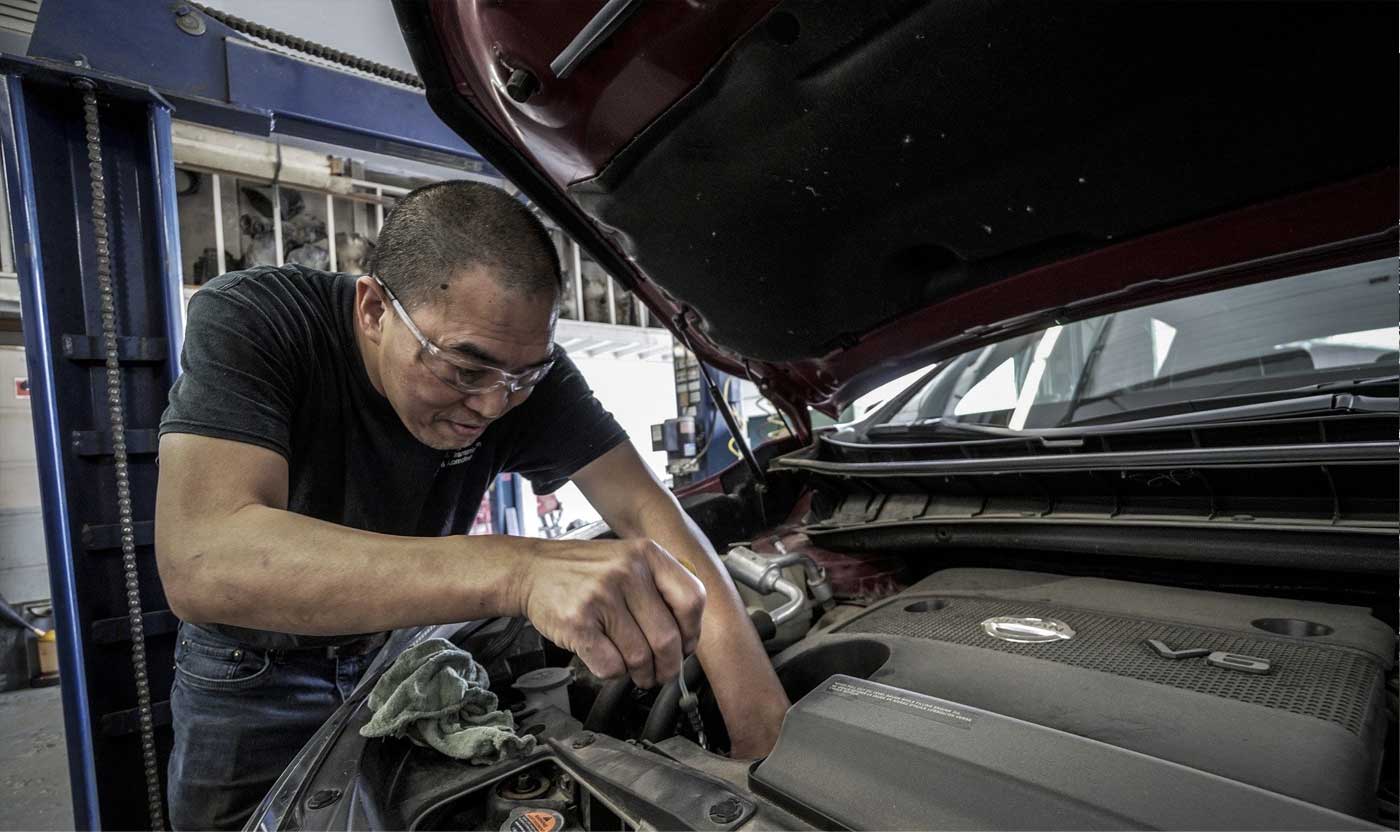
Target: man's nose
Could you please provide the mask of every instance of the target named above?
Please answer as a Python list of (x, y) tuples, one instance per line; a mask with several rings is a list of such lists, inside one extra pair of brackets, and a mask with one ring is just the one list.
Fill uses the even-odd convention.
[(486, 419), (495, 419), (505, 412), (509, 406), (509, 391), (507, 387), (501, 386), (489, 391), (468, 395), (464, 401), (468, 408)]

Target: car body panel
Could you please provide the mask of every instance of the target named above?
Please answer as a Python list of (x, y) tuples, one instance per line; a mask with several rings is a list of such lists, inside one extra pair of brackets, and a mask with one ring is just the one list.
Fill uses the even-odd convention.
[[(401, 3), (398, 12), (433, 105), (444, 119), (490, 157), (709, 363), (749, 378), (793, 415), (810, 405), (829, 413), (907, 368), (965, 349), (968, 338), (1021, 319), (1061, 316), (1071, 307), (1125, 305), (1202, 290), (1201, 281), (1163, 282), (1232, 266), (1214, 285), (1279, 276), (1255, 261), (1385, 233), (1396, 225), (1396, 116), (1389, 97), (1366, 93), (1357, 78), (1395, 85), (1387, 51), (1367, 42), (1392, 14), (1377, 4), (1266, 5), (877, 3), (859, 6), (721, 1), (641, 5), (571, 76), (555, 79), (547, 65), (605, 4), (579, 2), (561, 7), (446, 0), (429, 5)], [(540, 88), (522, 104), (505, 93), (506, 79), (518, 68), (535, 74)], [(1240, 37), (1270, 43), (1267, 49), (1241, 50)]]

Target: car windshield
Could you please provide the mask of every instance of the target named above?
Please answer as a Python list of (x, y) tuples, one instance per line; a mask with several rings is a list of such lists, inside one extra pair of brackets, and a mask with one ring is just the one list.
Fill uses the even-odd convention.
[(1292, 389), (1322, 383), (1396, 375), (1400, 336), (1397, 332), (1397, 274), (1394, 260), (1384, 260), (1203, 294), (1055, 326), (965, 353), (945, 363), (880, 424), (893, 426), (964, 425), (1029, 430), (1111, 421), (1182, 402)]

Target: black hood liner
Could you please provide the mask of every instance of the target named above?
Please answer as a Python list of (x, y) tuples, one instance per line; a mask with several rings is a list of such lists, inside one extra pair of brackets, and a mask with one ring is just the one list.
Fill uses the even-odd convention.
[(1146, 233), (1396, 165), (1397, 157), (1396, 7), (1390, 3), (1044, 3), (947, 0), (940, 2), (786, 2), (742, 39), (698, 87), (621, 153), (597, 179), (575, 185), (570, 193), (667, 292), (698, 311), (710, 338), (752, 358), (780, 361), (820, 356), (905, 313), (1006, 276)]

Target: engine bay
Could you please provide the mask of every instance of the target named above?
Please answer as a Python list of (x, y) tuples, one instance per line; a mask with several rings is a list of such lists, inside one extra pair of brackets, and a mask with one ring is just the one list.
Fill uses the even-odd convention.
[[(1384, 676), (1393, 668), (1394, 635), (1366, 609), (1039, 573), (974, 568), (943, 570), (784, 652), (777, 663), (787, 689), (796, 696), (821, 698), (796, 709), (823, 713), (821, 720), (786, 722), (778, 750), (754, 771), (755, 781), (773, 796), (855, 827), (895, 828), (926, 818), (941, 827), (1002, 828), (1014, 817), (1035, 817), (1056, 828), (1161, 822), (1173, 816), (1159, 805), (1183, 767), (1234, 783), (1230, 797), (1204, 798), (1166, 827), (1237, 828), (1268, 816), (1258, 805), (1236, 815), (1260, 789), (1350, 816), (1373, 813), (1386, 729)], [(853, 816), (854, 792), (878, 770), (887, 792), (904, 790), (882, 810)], [(890, 762), (909, 738), (888, 741), (894, 711), (912, 731), (926, 735), (908, 761)], [(823, 761), (824, 778), (811, 771), (812, 750), (832, 742), (831, 731), (846, 735), (841, 756)], [(1163, 765), (1128, 776), (1128, 763), (1146, 757)], [(1278, 805), (1281, 816), (1302, 817), (1302, 807)], [(998, 773), (978, 782), (974, 762)], [(889, 814), (917, 799), (916, 814)], [(978, 752), (965, 756), (947, 746), (952, 741)], [(1065, 766), (1078, 773), (1060, 783)], [(964, 732), (988, 734), (975, 743)], [(879, 733), (854, 729), (866, 722)], [(803, 737), (816, 729), (826, 740)], [(1311, 824), (1331, 826), (1320, 814)]]
[(523, 733), (537, 737), (535, 753), (489, 767), (470, 766), (402, 742), (347, 740), (368, 713), (349, 713), (321, 771), (353, 772), (359, 799), (304, 813), (301, 828), (353, 827), (373, 810), (377, 825), (419, 829), (854, 828), (1394, 828), (1395, 628), (1365, 606), (1018, 568), (953, 566), (921, 572), (908, 556), (826, 551), (787, 527), (732, 547), (725, 559), (752, 610), (791, 706), (774, 752), (759, 762), (729, 759), (723, 721), (693, 658), (685, 673), (700, 702), (695, 716), (683, 711), (675, 682), (648, 692), (624, 680), (600, 680), (521, 621), (487, 621), (453, 638), (489, 666), (493, 687)]

